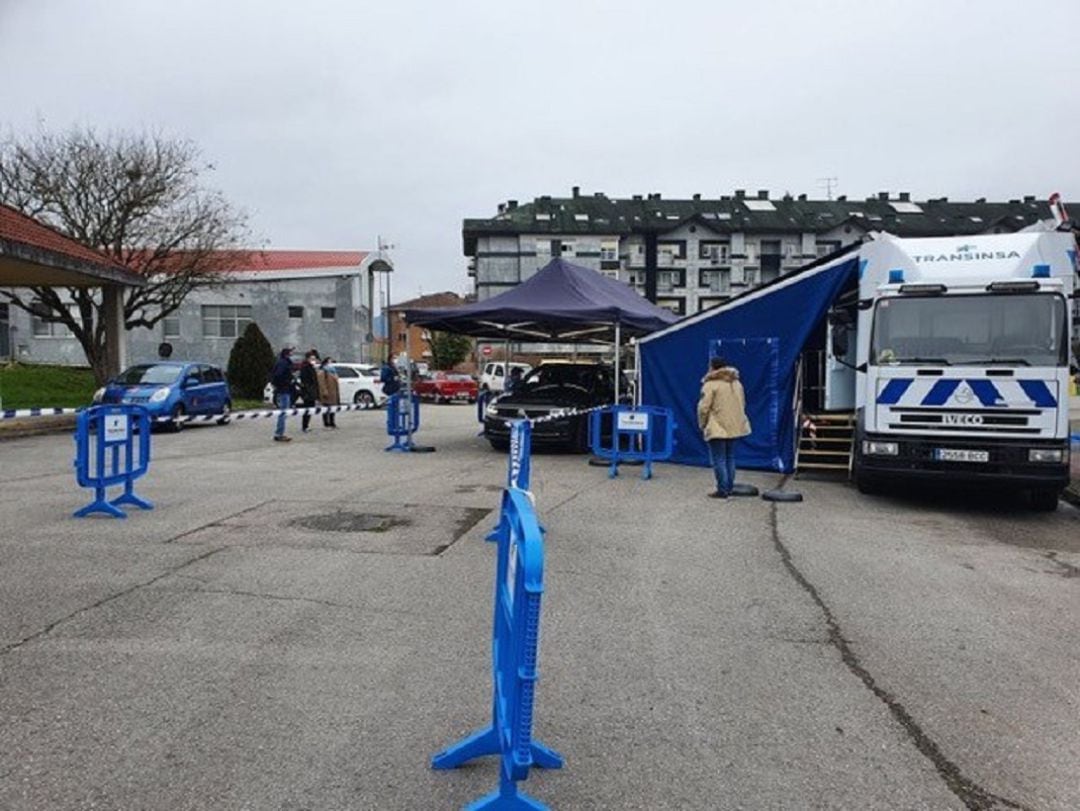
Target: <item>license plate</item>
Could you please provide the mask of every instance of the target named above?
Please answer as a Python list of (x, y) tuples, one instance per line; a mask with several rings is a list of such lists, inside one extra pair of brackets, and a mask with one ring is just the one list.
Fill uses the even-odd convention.
[(934, 450), (934, 458), (939, 461), (964, 462), (970, 462), (985, 463), (989, 461), (989, 452), (982, 450), (954, 449), (948, 449), (940, 448)]

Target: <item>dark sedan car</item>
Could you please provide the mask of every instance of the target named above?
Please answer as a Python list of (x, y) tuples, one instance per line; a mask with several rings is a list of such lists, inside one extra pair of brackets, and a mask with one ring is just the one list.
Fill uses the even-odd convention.
[(525, 378), (517, 391), (499, 396), (488, 405), (485, 412), (484, 434), (495, 450), (505, 450), (509, 443), (509, 420), (555, 416), (551, 421), (535, 424), (532, 431), (532, 442), (535, 447), (560, 447), (584, 453), (588, 448), (588, 415), (568, 415), (568, 411), (612, 403), (614, 397), (613, 372), (610, 367), (591, 363), (549, 363), (532, 370)]

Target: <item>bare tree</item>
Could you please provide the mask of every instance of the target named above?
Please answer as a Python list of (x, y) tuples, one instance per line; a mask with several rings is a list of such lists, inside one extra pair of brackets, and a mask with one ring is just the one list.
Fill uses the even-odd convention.
[[(153, 135), (111, 134), (102, 136), (91, 128), (76, 128), (60, 134), (41, 132), (21, 140), (10, 135), (0, 143), (0, 201), (103, 253), (148, 279), (145, 287), (128, 289), (124, 301), (125, 328), (150, 327), (177, 309), (192, 289), (222, 284), (229, 269), (246, 261), (250, 255), (239, 247), (247, 234), (247, 216), (231, 207), (219, 192), (203, 187), (201, 177), (212, 169), (192, 142)], [(34, 287), (27, 292), (0, 289), (0, 302), (5, 300), (47, 322), (64, 324), (80, 343), (99, 383), (106, 377), (105, 333), (100, 292), (94, 289)]]

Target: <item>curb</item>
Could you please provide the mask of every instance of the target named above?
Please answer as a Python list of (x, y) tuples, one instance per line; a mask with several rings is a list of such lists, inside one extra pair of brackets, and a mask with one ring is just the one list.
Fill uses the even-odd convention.
[(42, 435), (62, 433), (69, 433), (74, 430), (76, 419), (75, 414), (67, 415), (29, 418), (0, 422), (0, 441)]

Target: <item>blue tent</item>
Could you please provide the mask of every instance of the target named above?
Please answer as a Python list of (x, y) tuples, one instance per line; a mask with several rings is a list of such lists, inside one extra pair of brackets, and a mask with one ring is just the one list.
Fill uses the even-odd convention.
[(717, 306), (684, 319), (639, 341), (642, 403), (672, 408), (677, 424), (675, 462), (707, 466), (709, 452), (698, 428), (696, 408), (703, 376), (711, 356), (721, 355), (738, 369), (745, 389), (752, 434), (736, 443), (736, 460), (738, 467), (788, 472), (793, 469), (796, 437), (795, 391), (800, 356), (811, 336), (819, 329), (829, 308), (840, 292), (857, 278), (857, 245), (824, 259)]
[(406, 319), (410, 324), (425, 325), (432, 329), (486, 338), (528, 341), (566, 340), (572, 342), (611, 341), (615, 333), (614, 324), (618, 323), (622, 338), (645, 335), (674, 322), (676, 318), (672, 313), (649, 302), (628, 285), (598, 272), (560, 259), (554, 259), (524, 282), (492, 298), (452, 308), (405, 310)]

